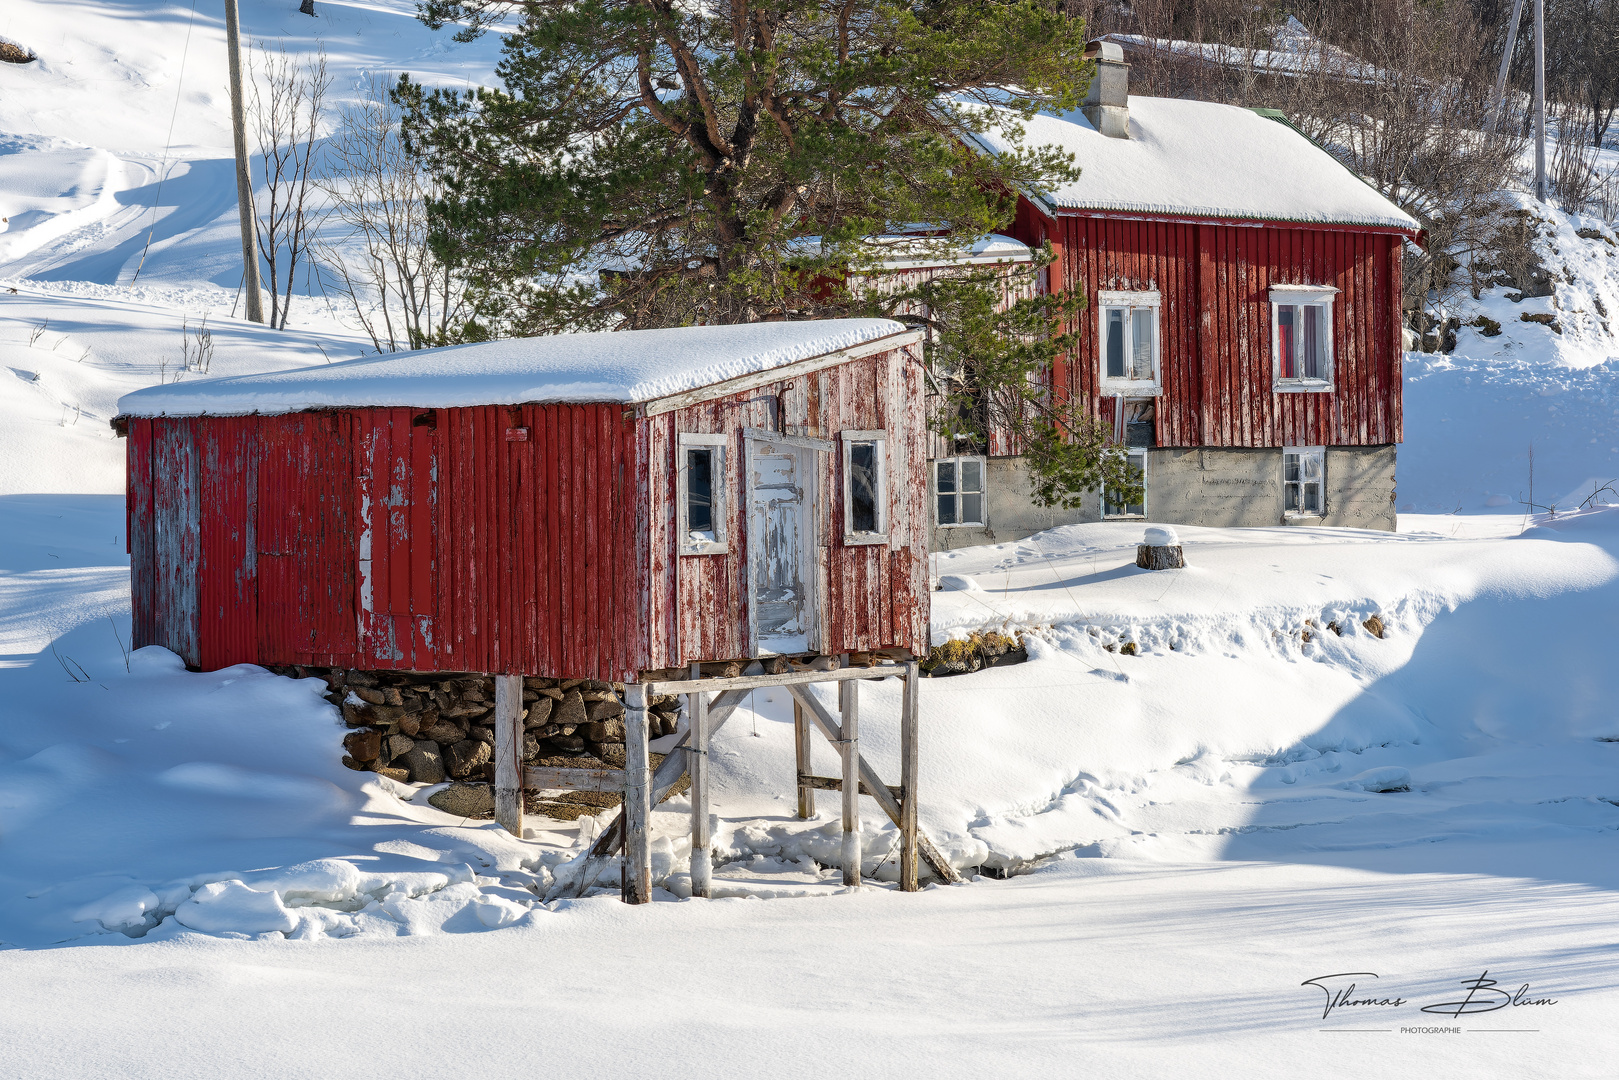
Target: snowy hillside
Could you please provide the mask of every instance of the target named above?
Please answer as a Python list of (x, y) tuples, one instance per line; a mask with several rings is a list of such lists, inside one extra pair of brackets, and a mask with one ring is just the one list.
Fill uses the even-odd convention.
[[(582, 851), (605, 819), (531, 819), (524, 841), (429, 805), (431, 790), (341, 766), (342, 723), (317, 680), (292, 681), (249, 666), (193, 674), (161, 648), (131, 652), (122, 444), (107, 426), (118, 398), (136, 387), (200, 378), (196, 333), (206, 315), (214, 376), (325, 364), (371, 351), (315, 288), (282, 333), (242, 321), (220, 5), (169, 0), (5, 0), (0, 35), (39, 53), (34, 65), (0, 65), (0, 489), (0, 1013), (0, 1074), (34, 1077), (314, 1077), (422, 1073), (468, 1058), (482, 1067), (620, 1075), (657, 1070), (713, 1076), (908, 1075), (1111, 1076), (1498, 1075), (1505, 1036), (1350, 1034), (1369, 1010), (1322, 1010), (1313, 975), (1364, 970), (1414, 1003), (1369, 1026), (1411, 1025), (1484, 969), (1558, 999), (1556, 1007), (1514, 1009), (1514, 1076), (1606, 1076), (1619, 1043), (1609, 1016), (1619, 975), (1619, 713), (1612, 650), (1619, 637), (1619, 508), (1564, 512), (1619, 472), (1619, 241), (1609, 225), (1545, 211), (1534, 246), (1557, 283), (1552, 296), (1514, 301), (1497, 287), (1466, 308), (1454, 353), (1407, 355), (1398, 534), (1319, 529), (1181, 529), (1189, 567), (1169, 574), (1135, 569), (1139, 524), (1083, 525), (935, 557), (934, 639), (991, 631), (1023, 635), (1029, 662), (922, 683), (922, 823), (956, 865), (983, 872), (961, 888), (892, 892), (897, 836), (867, 804), (862, 868), (878, 882), (853, 894), (842, 890), (834, 798), (809, 822), (794, 817), (791, 705), (781, 692), (758, 691), (714, 739), (716, 903), (688, 903), (686, 802), (675, 798), (653, 816), (657, 904), (620, 906), (614, 869), (583, 899), (543, 899), (579, 882)], [(318, 0), (319, 19), (297, 15), (296, 0), (241, 0), (247, 35), (304, 50), (323, 42), (342, 98), (379, 71), (462, 85), (491, 79), (499, 41), (459, 45), (415, 22), (413, 0)], [(872, 684), (863, 750), (884, 776), (897, 772), (899, 687)], [(1526, 517), (1534, 446), (1533, 502), (1560, 512)], [(817, 772), (836, 772), (829, 748), (817, 744)]]

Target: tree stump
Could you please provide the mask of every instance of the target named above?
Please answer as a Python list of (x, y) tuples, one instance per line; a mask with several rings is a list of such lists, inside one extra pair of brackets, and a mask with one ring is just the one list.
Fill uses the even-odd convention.
[(1141, 568), (1152, 570), (1183, 568), (1185, 563), (1182, 545), (1160, 546), (1151, 546), (1141, 543), (1137, 547), (1136, 565)]
[(316, 15), (314, 8), (314, 0), (302, 0), (299, 10), (300, 13), (312, 16)]

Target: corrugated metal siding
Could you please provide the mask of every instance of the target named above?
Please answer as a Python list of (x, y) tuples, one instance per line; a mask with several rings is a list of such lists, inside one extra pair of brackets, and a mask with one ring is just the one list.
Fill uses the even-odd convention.
[[(925, 449), (921, 360), (896, 351), (643, 421), (618, 404), (328, 411), (269, 417), (134, 420), (128, 449), (130, 531), (137, 645), (162, 644), (204, 669), (245, 662), (389, 669), (493, 671), (623, 680), (646, 668), (747, 655), (745, 500), (741, 486), (742, 428), (774, 426), (779, 408), (805, 433), (831, 439), (847, 428), (890, 430), (890, 545), (842, 547), (841, 455), (827, 455), (819, 478), (818, 543), (826, 580), (819, 591), (827, 651), (927, 645)], [(681, 430), (731, 434), (730, 555), (680, 558), (674, 554), (674, 435)]]
[[(1163, 392), (1156, 413), (1159, 446), (1381, 445), (1400, 441), (1399, 237), (1388, 233), (1279, 226), (1258, 227), (1064, 215), (1059, 226), (1020, 202), (1018, 238), (1036, 244), (1049, 229), (1068, 285), (1085, 289), (1092, 303), (1080, 323), (1078, 350), (1054, 370), (1058, 392), (1082, 397), (1096, 414), (1111, 419), (1116, 401), (1099, 395), (1096, 293), (1099, 289), (1160, 290), (1164, 305), (1161, 330)], [(1340, 289), (1334, 308), (1335, 391), (1328, 395), (1272, 392), (1269, 287), (1274, 284), (1326, 284)]]

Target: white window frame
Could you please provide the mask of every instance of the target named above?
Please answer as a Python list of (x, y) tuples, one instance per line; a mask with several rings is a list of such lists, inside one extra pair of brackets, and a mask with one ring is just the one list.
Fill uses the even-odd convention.
[[(889, 467), (887, 457), (887, 430), (846, 430), (840, 432), (843, 487), (843, 513), (844, 529), (843, 542), (845, 546), (887, 544), (889, 539)], [(877, 473), (876, 510), (876, 532), (856, 532), (852, 530), (852, 475), (851, 466), (853, 444), (865, 442), (876, 443), (875, 461)]]
[[(950, 455), (934, 459), (929, 463), (930, 477), (930, 512), (937, 528), (983, 528), (987, 526), (987, 458), (981, 455)], [(979, 465), (980, 489), (976, 494), (980, 495), (981, 521), (938, 522), (938, 465), (942, 462), (950, 462), (955, 464), (957, 489), (954, 494), (959, 518), (961, 505), (960, 476), (960, 464), (964, 461), (976, 461)]]
[[(720, 434), (679, 433), (677, 437), (677, 469), (676, 502), (678, 548), (680, 556), (728, 554), (728, 497), (727, 436)], [(687, 454), (689, 449), (708, 449), (713, 451), (711, 479), (711, 490), (714, 536), (713, 540), (692, 540), (688, 520), (689, 508)]]
[[(1156, 290), (1129, 291), (1099, 290), (1097, 301), (1098, 314), (1097, 367), (1101, 395), (1116, 397), (1160, 396), (1162, 392), (1161, 363), (1163, 329), (1161, 313), (1162, 306), (1161, 293)], [(1152, 378), (1148, 380), (1112, 377), (1107, 375), (1107, 323), (1109, 309), (1126, 308), (1127, 313), (1124, 323), (1126, 335), (1125, 350), (1125, 365), (1127, 371), (1133, 348), (1133, 312), (1138, 309), (1151, 309), (1153, 322)]]
[[(1339, 290), (1330, 286), (1272, 285), (1269, 290), (1273, 391), (1280, 393), (1331, 393), (1334, 386), (1334, 316), (1335, 298)], [(1284, 379), (1282, 375), (1279, 307), (1285, 305), (1313, 305), (1324, 306), (1322, 353), (1323, 376), (1315, 379), (1296, 377)]]
[[(1312, 519), (1325, 517), (1327, 510), (1327, 494), (1324, 446), (1294, 446), (1283, 447), (1282, 470), (1282, 502), (1284, 518), (1292, 519)], [(1286, 509), (1287, 502), (1286, 491), (1288, 484), (1286, 469), (1286, 462), (1288, 454), (1317, 456), (1320, 461), (1320, 484), (1319, 507), (1315, 512)], [(1299, 504), (1303, 505), (1302, 486), (1306, 481), (1302, 479), (1295, 482), (1301, 486)], [(1303, 465), (1301, 456), (1301, 478)]]
[(1142, 478), (1142, 513), (1109, 513), (1109, 496), (1107, 488), (1103, 486), (1100, 491), (1101, 500), (1100, 505), (1101, 515), (1104, 520), (1147, 520), (1146, 503), (1148, 487), (1149, 447), (1124, 447), (1105, 450), (1106, 454), (1123, 456), (1127, 458), (1139, 455)]

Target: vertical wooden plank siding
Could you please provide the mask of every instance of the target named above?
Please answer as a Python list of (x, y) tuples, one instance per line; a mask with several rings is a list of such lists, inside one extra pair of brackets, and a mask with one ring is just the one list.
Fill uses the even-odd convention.
[[(1065, 215), (1055, 222), (1021, 203), (1016, 236), (1032, 244), (1046, 228), (1061, 241), (1059, 266), (1067, 287), (1084, 290), (1090, 303), (1078, 320), (1076, 349), (1053, 366), (1055, 392), (1082, 400), (1093, 413), (1111, 421), (1116, 405), (1100, 394), (1097, 292), (1104, 289), (1160, 292), (1162, 300), (1160, 334), (1162, 392), (1155, 411), (1159, 446), (1382, 445), (1400, 440), (1398, 276), (1400, 238), (1391, 234), (1271, 223), (1248, 225)], [(1276, 284), (1329, 285), (1340, 290), (1334, 308), (1335, 390), (1330, 394), (1277, 394), (1272, 383), (1269, 287)]]
[[(654, 495), (643, 532), (652, 548), (647, 578), (653, 596), (647, 621), (653, 667), (678, 667), (697, 660), (744, 656), (748, 649), (747, 510), (742, 429), (785, 423), (789, 432), (832, 442), (834, 450), (817, 454), (816, 564), (826, 569), (817, 586), (821, 653), (834, 653), (897, 646), (916, 652), (928, 648), (927, 557), (929, 537), (926, 491), (927, 432), (920, 422), (925, 392), (919, 347), (849, 361), (789, 382), (776, 383), (640, 421)], [(675, 528), (679, 437), (681, 433), (726, 435), (726, 554), (680, 555)], [(842, 445), (838, 433), (849, 429), (887, 431), (889, 544), (844, 545)], [(660, 621), (657, 596), (668, 596), (676, 608)]]

